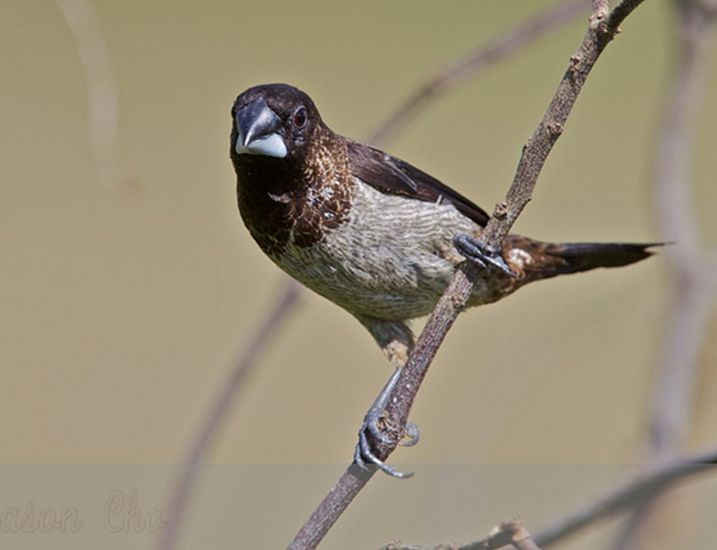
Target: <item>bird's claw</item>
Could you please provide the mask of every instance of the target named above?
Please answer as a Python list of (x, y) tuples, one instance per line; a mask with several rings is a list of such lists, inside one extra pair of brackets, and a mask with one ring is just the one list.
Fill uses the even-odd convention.
[(385, 411), (381, 408), (373, 406), (366, 414), (360, 433), (369, 433), (377, 440), (385, 444), (389, 444), (392, 442), (392, 438), (387, 430), (383, 429), (385, 415)]
[(459, 234), (454, 237), (453, 242), (459, 253), (469, 260), (483, 268), (488, 268), (489, 265), (494, 267), (512, 277), (517, 276), (509, 268), (499, 251), (484, 244), (472, 235), (466, 234)]
[[(373, 406), (366, 415), (362, 426), (359, 432), (359, 439), (354, 452), (354, 461), (362, 470), (368, 470), (372, 467), (376, 467), (385, 473), (395, 478), (404, 479), (412, 477), (414, 472), (402, 472), (387, 464), (378, 457), (373, 449), (369, 438), (369, 434), (379, 442), (390, 444), (393, 439), (389, 432), (381, 427), (383, 423), (384, 410)], [(419, 439), (419, 432), (416, 424), (410, 423), (406, 426), (400, 445), (411, 446), (416, 444)]]
[(409, 422), (406, 426), (404, 430), (403, 437), (399, 444), (404, 447), (411, 447), (415, 445), (419, 442), (420, 438), (420, 431), (418, 427), (415, 423)]

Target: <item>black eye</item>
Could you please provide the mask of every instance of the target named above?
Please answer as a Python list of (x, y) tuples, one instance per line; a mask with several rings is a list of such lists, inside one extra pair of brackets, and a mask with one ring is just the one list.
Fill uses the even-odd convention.
[(294, 125), (298, 128), (303, 128), (306, 124), (307, 120), (307, 116), (306, 109), (302, 106), (296, 110), (292, 116), (292, 121)]

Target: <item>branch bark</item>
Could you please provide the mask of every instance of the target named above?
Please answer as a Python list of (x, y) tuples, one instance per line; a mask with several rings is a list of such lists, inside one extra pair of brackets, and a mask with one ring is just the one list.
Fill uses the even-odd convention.
[[(497, 248), (531, 198), (539, 174), (549, 153), (563, 130), (566, 121), (591, 69), (606, 46), (615, 36), (622, 22), (643, 0), (624, 0), (608, 14), (593, 12), (588, 29), (578, 50), (570, 59), (569, 65), (547, 110), (537, 129), (525, 145), (511, 186), (504, 201), (497, 205), (490, 221), (481, 235), (481, 241), (489, 247)], [(438, 349), (470, 295), (477, 272), (472, 264), (464, 262), (443, 294), (410, 354), (386, 407), (386, 424), (397, 434), (402, 433), (417, 392)], [(303, 526), (289, 546), (291, 550), (315, 548), (353, 499), (375, 472), (357, 474), (355, 465), (351, 465)], [(398, 445), (397, 439), (391, 443), (374, 441), (378, 457), (384, 461)]]

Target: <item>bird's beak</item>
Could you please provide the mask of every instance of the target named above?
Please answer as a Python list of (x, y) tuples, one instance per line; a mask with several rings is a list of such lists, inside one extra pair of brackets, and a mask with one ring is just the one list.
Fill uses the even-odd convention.
[(263, 99), (259, 99), (244, 107), (236, 113), (235, 122), (238, 133), (235, 149), (237, 154), (262, 155), (279, 158), (284, 158), (287, 154), (287, 149), (283, 138), (276, 132), (281, 126), (281, 120)]

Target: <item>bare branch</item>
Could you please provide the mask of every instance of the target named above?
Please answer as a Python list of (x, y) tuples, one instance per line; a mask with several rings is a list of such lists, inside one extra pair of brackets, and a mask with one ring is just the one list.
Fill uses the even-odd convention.
[(634, 506), (638, 503), (663, 492), (679, 481), (691, 475), (707, 471), (717, 465), (717, 447), (706, 452), (674, 460), (652, 467), (639, 475), (633, 480), (568, 516), (557, 521), (533, 535), (533, 539), (540, 545), (546, 547), (605, 517), (616, 514)]
[(119, 105), (117, 84), (110, 53), (104, 38), (100, 23), (92, 3), (87, 0), (55, 0), (61, 11), (72, 34), (84, 72), (87, 96), (87, 122), (88, 140), (93, 160), (101, 180), (108, 188), (118, 193), (125, 193), (131, 190), (131, 184), (123, 169), (117, 143)]
[[(604, 32), (593, 27), (592, 22), (577, 52), (571, 57), (569, 66), (539, 126), (524, 147), (513, 181), (504, 201), (496, 206), (493, 216), (480, 237), (484, 244), (498, 250), (499, 245), (531, 198), (539, 174), (550, 151), (562, 132), (568, 117), (590, 71), (605, 47), (614, 36), (620, 23), (632, 11), (625, 8), (629, 4), (633, 9), (641, 2), (626, 0), (617, 6), (607, 18)], [(396, 387), (395, 397), (389, 400), (386, 411), (389, 424), (397, 427), (400, 434), (406, 423), (410, 408), (428, 367), (445, 336), (470, 295), (476, 270), (472, 264), (465, 262), (456, 274), (430, 318), (409, 358)], [(384, 446), (379, 456), (383, 459), (394, 449)]]
[(379, 550), (541, 550), (519, 520), (514, 520), (505, 522), (494, 528), (489, 537), (482, 540), (466, 544), (452, 543), (444, 543), (429, 547), (425, 547), (412, 545), (404, 545), (399, 542), (391, 543)]
[[(555, 521), (532, 536), (532, 542), (543, 547), (547, 547), (606, 517), (615, 515), (633, 507), (646, 499), (663, 493), (677, 483), (693, 475), (710, 470), (714, 471), (717, 464), (717, 447), (707, 451), (654, 466), (600, 498), (565, 517)], [(455, 544), (445, 543), (430, 547), (390, 544), (382, 550), (483, 550), (485, 541), (479, 541), (465, 544)]]
[(186, 454), (186, 459), (177, 475), (166, 509), (167, 527), (162, 531), (157, 546), (157, 550), (171, 550), (175, 545), (199, 471), (216, 436), (234, 402), (240, 388), (258, 358), (266, 349), (278, 327), (285, 319), (296, 303), (299, 295), (298, 283), (291, 281), (283, 287), (282, 292), (273, 309), (249, 340), (249, 345), (239, 357), (226, 380), (220, 386), (218, 395), (212, 400), (206, 418), (200, 422), (200, 428), (196, 431)]
[(521, 48), (534, 42), (569, 21), (580, 13), (587, 11), (587, 0), (564, 0), (551, 8), (542, 12), (486, 45), (482, 45), (428, 79), (405, 101), (389, 115), (383, 123), (370, 135), (368, 142), (379, 146), (391, 140), (413, 120), (419, 112), (423, 110), (433, 101), (446, 92), (482, 70), (511, 55)]
[(286, 550), (310, 550), (316, 548), (326, 534), (353, 500), (375, 473), (376, 470), (364, 470), (355, 464), (351, 464), (314, 511), (289, 545)]
[[(643, 0), (622, 0), (606, 18), (597, 13), (593, 13), (588, 31), (576, 53), (571, 57), (569, 66), (539, 126), (524, 147), (514, 179), (504, 202), (498, 204), (488, 225), (482, 236), (484, 243), (497, 248), (531, 198), (539, 174), (547, 156), (560, 135), (580, 91), (595, 62), (606, 46), (614, 37), (624, 19), (640, 4)], [(596, 25), (595, 21), (604, 21), (604, 25)]]
[[(580, 91), (591, 69), (606, 46), (614, 37), (621, 22), (640, 4), (642, 0), (623, 0), (605, 19), (594, 13), (588, 30), (577, 52), (571, 57), (569, 66), (538, 128), (525, 146), (512, 184), (504, 202), (497, 205), (494, 214), (481, 236), (483, 243), (496, 249), (531, 197), (539, 174), (552, 147), (560, 135)], [(410, 354), (386, 407), (386, 425), (395, 436), (392, 442), (373, 441), (379, 458), (384, 461), (397, 446), (400, 434), (404, 431), (412, 404), (428, 369), (439, 347), (470, 295), (477, 268), (465, 261), (443, 294)], [(294, 550), (315, 548), (351, 501), (373, 474), (355, 476), (356, 467), (351, 465), (301, 529), (288, 548)], [(601, 24), (593, 24), (599, 19)]]

